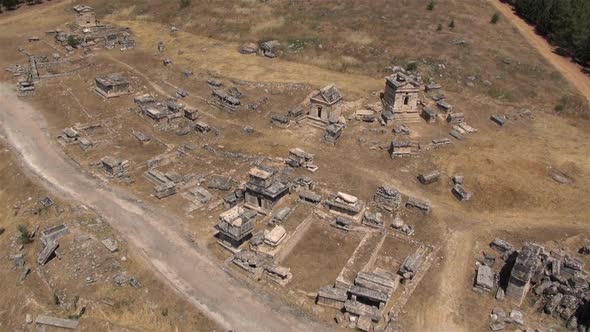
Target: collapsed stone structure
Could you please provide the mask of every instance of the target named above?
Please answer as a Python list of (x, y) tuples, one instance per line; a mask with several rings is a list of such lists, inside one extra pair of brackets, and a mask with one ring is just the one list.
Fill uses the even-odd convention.
[(105, 172), (114, 177), (120, 178), (121, 177), (127, 177), (128, 175), (129, 161), (125, 160), (120, 160), (110, 156), (107, 156), (101, 159), (101, 164)]
[(363, 218), (362, 224), (366, 226), (379, 229), (383, 229), (384, 227), (384, 222), (382, 214), (378, 212), (374, 213), (366, 212)]
[(176, 194), (177, 190), (177, 183), (179, 176), (173, 172), (163, 173), (154, 169), (150, 169), (144, 173), (144, 177), (154, 184), (153, 190), (154, 196), (160, 199)]
[[(392, 275), (384, 271), (378, 269), (373, 272), (368, 272), (362, 271), (358, 272), (352, 285), (329, 285), (321, 287), (317, 294), (316, 300), (316, 304), (344, 311), (346, 315), (357, 317), (358, 321), (367, 320), (364, 324), (368, 332), (372, 327), (372, 323), (378, 323), (383, 319), (385, 308), (391, 297), (400, 284), (400, 276), (396, 275)], [(341, 316), (343, 312), (339, 312), (336, 318), (339, 322), (343, 320)]]
[(257, 251), (243, 250), (236, 253), (232, 259), (233, 263), (254, 276), (257, 279), (264, 278), (285, 287), (289, 283), (293, 276), (289, 268), (278, 265), (273, 262), (272, 257), (264, 253)]
[(400, 207), (401, 201), (401, 193), (397, 189), (387, 186), (379, 186), (374, 196), (374, 200), (377, 205), (382, 208), (388, 211), (392, 211)]
[(341, 136), (343, 131), (344, 127), (342, 124), (336, 123), (334, 124), (329, 124), (325, 129), (325, 133), (323, 137), (323, 141), (329, 144), (336, 144), (336, 143)]
[[(515, 251), (511, 243), (501, 239), (496, 239), (489, 245), (493, 249), (499, 251), (504, 262), (502, 269), (510, 272), (506, 280), (498, 284), (498, 290), (496, 298), (500, 300), (505, 299), (518, 306), (522, 304), (527, 296), (532, 297), (540, 311), (563, 320), (569, 330), (586, 331), (590, 324), (587, 314), (587, 309), (590, 304), (590, 299), (588, 295), (590, 291), (590, 280), (582, 262), (562, 249), (549, 251), (539, 244), (525, 242), (520, 250)], [(485, 284), (479, 280), (479, 270), (476, 284)], [(492, 264), (483, 262), (491, 268), (495, 260), (491, 259)], [(498, 322), (493, 320), (490, 326)], [(486, 268), (481, 268), (486, 272)]]
[(291, 122), (291, 118), (286, 115), (276, 114), (271, 116), (271, 122), (272, 124), (281, 128), (287, 128), (290, 126)]
[(518, 254), (514, 265), (511, 271), (510, 276), (506, 290), (506, 298), (512, 301), (519, 306), (520, 306), (531, 286), (531, 281), (534, 274), (536, 274), (541, 267), (541, 262), (538, 256), (544, 249), (540, 246), (533, 244), (526, 244)]
[(297, 168), (298, 167), (304, 167), (313, 163), (313, 161), (314, 155), (306, 152), (299, 148), (289, 149), (289, 156), (285, 163), (289, 165), (289, 166)]
[(416, 209), (420, 211), (425, 215), (429, 214), (431, 209), (432, 209), (432, 204), (429, 202), (422, 200), (416, 198), (410, 197), (405, 204), (406, 208), (412, 209)]
[(239, 110), (241, 103), (240, 98), (233, 96), (229, 93), (228, 93), (221, 89), (213, 89), (212, 92), (213, 99), (216, 104), (221, 107), (232, 112)]
[(182, 119), (185, 118), (184, 113), (185, 105), (176, 101), (175, 99), (171, 98), (165, 102), (159, 101), (149, 94), (136, 96), (133, 101), (138, 105), (140, 114), (146, 116), (158, 124), (161, 130), (166, 131), (178, 128), (179, 125)]
[(420, 147), (419, 143), (410, 141), (401, 141), (393, 140), (390, 145), (389, 150), (390, 156), (393, 160), (393, 158), (403, 158), (416, 156), (419, 153)]
[(76, 48), (84, 48), (86, 52), (90, 52), (90, 47), (102, 47), (110, 49), (119, 47), (123, 50), (135, 48), (136, 43), (135, 39), (129, 29), (107, 24), (99, 24), (96, 18), (94, 8), (84, 5), (78, 5), (73, 8), (75, 17), (75, 21), (71, 28), (71, 34), (60, 30), (51, 31), (47, 34), (54, 35), (56, 42), (64, 47), (71, 52)]

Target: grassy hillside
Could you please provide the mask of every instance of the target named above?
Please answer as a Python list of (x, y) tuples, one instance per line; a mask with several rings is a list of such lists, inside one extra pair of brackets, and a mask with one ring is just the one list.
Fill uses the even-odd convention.
[[(550, 109), (567, 91), (559, 92), (558, 96), (544, 93), (555, 86), (565, 86), (560, 76), (537, 55), (508, 23), (502, 20), (497, 24), (489, 24), (494, 11), (485, 1), (461, 1), (439, 0), (431, 11), (427, 9), (429, 0), (318, 1), (302, 0), (276, 0), (267, 2), (256, 0), (226, 1), (217, 0), (203, 1), (192, 1), (182, 9), (179, 1), (137, 0), (123, 0), (116, 2), (96, 0), (90, 2), (105, 20), (145, 20), (173, 25), (186, 31), (224, 41), (241, 42), (274, 38), (280, 40), (286, 49), (285, 58), (339, 71), (361, 73), (373, 76), (384, 75), (386, 66), (416, 62), (426, 78), (435, 78), (449, 90), (458, 91), (469, 90), (502, 101), (543, 103)], [(452, 41), (464, 40), (466, 44), (454, 45)], [(452, 19), (456, 23), (454, 28), (447, 27)]]

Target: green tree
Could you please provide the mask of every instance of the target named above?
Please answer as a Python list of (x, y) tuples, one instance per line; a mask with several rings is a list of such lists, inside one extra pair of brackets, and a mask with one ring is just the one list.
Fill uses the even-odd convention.
[(493, 24), (497, 24), (499, 22), (500, 18), (500, 14), (497, 12), (492, 15), (490, 23), (491, 22)]
[(578, 60), (586, 63), (590, 62), (590, 27), (590, 1), (584, 0), (511, 0), (510, 2), (514, 7), (518, 15), (534, 26), (536, 30), (547, 38), (549, 42), (563, 50), (565, 55), (571, 55)]
[(75, 48), (77, 48), (79, 46), (80, 42), (75, 36), (69, 36), (67, 40), (67, 44), (72, 47)]
[(442, 24), (438, 24), (437, 29), (436, 27), (436, 31), (442, 31), (443, 27), (442, 28)]
[(450, 22), (448, 26), (449, 28), (454, 29), (455, 27), (455, 22), (454, 17)]
[(3, 5), (1, 6), (8, 10), (13, 10), (22, 2), (19, 0), (0, 0), (0, 4)]

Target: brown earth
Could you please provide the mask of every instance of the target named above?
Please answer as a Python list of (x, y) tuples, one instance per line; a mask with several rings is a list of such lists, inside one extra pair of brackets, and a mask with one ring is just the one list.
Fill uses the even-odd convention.
[[(377, 101), (374, 92), (382, 90), (382, 75), (365, 69), (334, 72), (330, 66), (314, 63), (305, 57), (273, 60), (237, 54), (237, 40), (221, 41), (197, 33), (181, 32), (175, 38), (169, 35), (166, 26), (126, 15), (119, 21), (132, 27), (140, 41), (138, 48), (129, 52), (100, 51), (91, 58), (94, 66), (76, 76), (42, 83), (36, 94), (26, 102), (47, 120), (46, 130), (50, 137), (56, 136), (65, 127), (92, 120), (108, 120), (117, 134), (86, 154), (73, 145), (65, 150), (86, 172), (95, 170), (87, 164), (109, 154), (132, 160), (137, 167), (132, 170), (136, 183), (128, 186), (111, 182), (116, 192), (132, 192), (142, 200), (142, 208), (157, 208), (163, 211), (181, 211), (184, 201), (177, 196), (163, 202), (150, 197), (151, 187), (142, 178), (143, 164), (150, 156), (164, 150), (164, 145), (140, 147), (124, 132), (130, 128), (140, 128), (165, 144), (178, 145), (190, 142), (198, 145), (209, 144), (224, 150), (281, 158), (285, 157), (289, 148), (298, 146), (315, 154), (320, 170), (312, 176), (323, 191), (346, 191), (369, 201), (378, 185), (385, 183), (396, 186), (404, 193), (430, 200), (435, 206), (432, 216), (425, 217), (412, 212), (403, 212), (403, 217), (416, 227), (416, 239), (442, 246), (441, 256), (411, 298), (402, 317), (402, 326), (408, 330), (485, 330), (492, 297), (476, 295), (471, 290), (474, 263), (482, 247), (496, 236), (511, 236), (515, 244), (528, 239), (545, 242), (576, 234), (582, 238), (589, 236), (587, 220), (590, 210), (584, 203), (590, 187), (588, 122), (571, 120), (554, 114), (551, 110), (559, 96), (570, 93), (570, 87), (508, 24), (487, 25), (493, 9), (486, 3), (469, 1), (441, 1), (438, 6), (457, 15), (459, 25), (455, 31), (444, 31), (444, 41), (436, 50), (413, 46), (406, 33), (404, 43), (388, 45), (389, 52), (410, 53), (417, 57), (424, 52), (441, 51), (450, 68), (436, 73), (445, 87), (447, 98), (479, 132), (443, 150), (425, 152), (419, 159), (391, 160), (383, 150), (368, 150), (372, 146), (386, 146), (393, 135), (369, 131), (381, 127), (350, 121), (339, 144), (334, 147), (318, 144), (322, 132), (294, 126), (284, 130), (270, 127), (268, 117), (300, 103), (312, 89), (335, 81), (351, 102), (364, 97), (360, 105)], [(192, 93), (186, 102), (198, 106), (205, 120), (220, 130), (220, 136), (195, 135), (180, 138), (170, 133), (161, 133), (134, 113), (123, 111), (134, 107), (129, 97), (104, 102), (91, 91), (95, 74), (122, 71), (136, 79), (140, 92), (172, 93), (161, 81), (168, 80)], [(300, 82), (312, 85), (302, 91), (246, 88), (246, 102), (253, 102), (262, 96), (269, 96), (271, 102), (259, 112), (243, 111), (233, 114), (218, 110), (203, 101), (210, 93), (205, 82), (213, 71), (227, 84), (233, 78), (264, 82)], [(22, 56), (14, 50), (31, 34), (61, 25), (69, 19), (69, 12), (57, 8), (33, 25), (4, 24), (3, 48), (0, 53), (3, 64), (23, 62)], [(175, 216), (175, 224), (152, 220), (159, 233), (165, 227), (195, 235), (201, 248), (213, 248), (212, 229), (220, 209)], [(214, 157), (199, 149), (195, 155), (175, 167), (183, 172), (206, 172), (231, 173), (243, 181), (248, 164)], [(413, 124), (411, 138), (424, 142), (447, 135), (450, 127), (441, 123), (435, 125)], [(455, 174), (465, 175), (467, 188), (475, 193), (471, 201), (459, 204), (450, 193), (450, 177)], [(489, 121), (490, 114), (511, 114), (523, 108), (532, 109), (535, 118), (515, 120), (501, 128)], [(438, 168), (444, 176), (440, 182), (427, 186), (420, 185), (415, 178), (418, 172)], [(308, 249), (299, 247), (289, 256), (293, 266), (305, 266), (311, 257)], [(561, 186), (549, 178), (549, 172), (556, 168), (574, 179), (571, 185)], [(471, 45), (464, 49), (450, 45), (446, 40), (468, 36)], [(153, 55), (158, 40), (165, 40), (168, 48), (164, 55)], [(179, 71), (188, 68), (195, 69), (195, 79), (181, 80)], [(124, 229), (122, 233), (139, 242), (147, 235)], [(462, 83), (473, 73), (477, 73), (476, 86), (473, 90)], [(67, 89), (78, 98), (88, 114), (80, 111), (80, 105), (66, 94), (55, 97)], [(176, 63), (166, 69), (161, 66), (162, 56), (172, 57)], [(416, 2), (403, 2), (409, 13), (417, 12)], [(247, 125), (254, 127), (257, 133), (247, 137), (242, 130)], [(168, 271), (167, 279), (178, 280), (157, 259), (156, 267)], [(428, 72), (439, 61), (435, 59), (420, 67)], [(502, 58), (520, 59), (518, 64), (502, 65)], [(486, 77), (494, 81), (491, 87), (478, 83)], [(55, 144), (44, 143), (48, 152), (55, 153)], [(337, 49), (321, 54), (329, 59)], [(25, 45), (46, 52), (42, 46)], [(399, 44), (405, 45), (403, 50), (395, 51)], [(49, 138), (37, 135), (40, 142)], [(184, 240), (175, 236), (179, 246)], [(408, 24), (400, 29), (414, 29)], [(355, 41), (367, 39), (356, 36)]]

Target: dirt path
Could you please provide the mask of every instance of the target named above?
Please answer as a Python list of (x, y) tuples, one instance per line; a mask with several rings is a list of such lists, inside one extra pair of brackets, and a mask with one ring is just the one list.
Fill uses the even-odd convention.
[(73, 165), (68, 157), (56, 146), (44, 130), (46, 126), (45, 119), (29, 105), (16, 97), (10, 86), (0, 83), (0, 128), (2, 136), (15, 151), (24, 167), (50, 189), (57, 191), (94, 209), (137, 248), (144, 253), (144, 257), (153, 265), (167, 283), (184, 296), (200, 310), (219, 323), (224, 329), (242, 331), (318, 331), (327, 329), (268, 297), (260, 295), (245, 287), (220, 269), (206, 251), (194, 247), (184, 238), (174, 215), (142, 205), (138, 200), (126, 192), (108, 187)]
[(590, 102), (590, 77), (582, 72), (580, 66), (574, 63), (567, 58), (558, 55), (554, 53), (554, 48), (542, 37), (537, 34), (532, 26), (527, 23), (513, 12), (512, 7), (507, 4), (503, 3), (498, 0), (491, 0), (490, 2), (508, 21), (514, 25), (531, 46), (532, 46), (553, 66)]

